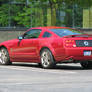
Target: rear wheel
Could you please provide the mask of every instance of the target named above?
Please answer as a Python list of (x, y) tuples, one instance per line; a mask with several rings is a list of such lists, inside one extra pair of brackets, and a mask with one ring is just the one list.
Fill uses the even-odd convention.
[(48, 49), (43, 49), (41, 52), (41, 63), (42, 67), (46, 69), (51, 68), (53, 68), (55, 66), (55, 62), (52, 54), (50, 50)]
[(7, 65), (11, 64), (9, 54), (6, 48), (1, 48), (0, 51), (0, 64), (3, 65)]
[(80, 63), (83, 68), (86, 69), (92, 68), (92, 62), (90, 61), (84, 61), (86, 62), (82, 62)]

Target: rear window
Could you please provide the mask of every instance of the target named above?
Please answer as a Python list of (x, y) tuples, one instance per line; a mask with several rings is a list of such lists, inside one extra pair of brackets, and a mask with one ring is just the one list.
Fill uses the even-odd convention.
[(61, 37), (65, 36), (72, 35), (85, 34), (81, 32), (74, 29), (49, 29), (56, 34)]

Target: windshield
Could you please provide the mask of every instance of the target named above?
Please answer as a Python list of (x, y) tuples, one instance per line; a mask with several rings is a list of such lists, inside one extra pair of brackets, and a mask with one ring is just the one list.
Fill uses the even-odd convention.
[(56, 34), (61, 37), (65, 36), (72, 35), (85, 34), (81, 32), (74, 29), (49, 29)]

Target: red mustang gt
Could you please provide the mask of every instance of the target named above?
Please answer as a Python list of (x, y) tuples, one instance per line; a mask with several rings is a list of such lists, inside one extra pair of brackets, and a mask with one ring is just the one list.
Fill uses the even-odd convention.
[(6, 41), (0, 44), (0, 64), (5, 65), (11, 64), (13, 62), (32, 62), (41, 64), (43, 68), (50, 68), (54, 67), (56, 63), (80, 63), (84, 68), (88, 68), (92, 66), (92, 36), (87, 34), (81, 33), (81, 32), (74, 29), (63, 27), (39, 27), (35, 28), (31, 28), (26, 32), (22, 35), (17, 38), (19, 39), (15, 39), (7, 41)]

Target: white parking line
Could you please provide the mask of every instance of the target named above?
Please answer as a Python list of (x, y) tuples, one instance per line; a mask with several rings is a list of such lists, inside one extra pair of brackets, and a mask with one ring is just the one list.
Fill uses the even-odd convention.
[(72, 71), (68, 70), (70, 71), (67, 70), (62, 70), (61, 68), (61, 70), (47, 69), (36, 68), (30, 67), (26, 67), (12, 66), (0, 66), (0, 68), (4, 68), (16, 70), (26, 71), (24, 70), (28, 71), (39, 72), (48, 73), (59, 74), (63, 73), (64, 74), (76, 74), (78, 72)]

